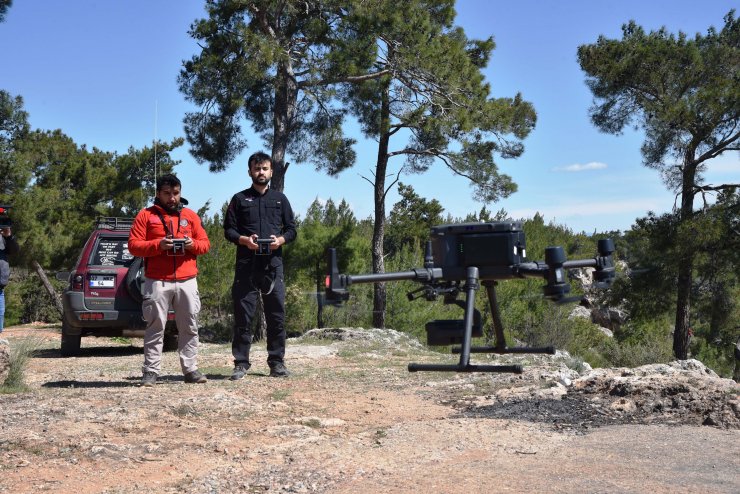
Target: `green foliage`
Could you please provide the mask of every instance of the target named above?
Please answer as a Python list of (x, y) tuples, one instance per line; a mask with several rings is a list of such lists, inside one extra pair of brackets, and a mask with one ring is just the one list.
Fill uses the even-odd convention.
[[(78, 146), (59, 130), (53, 131), (36, 130), (32, 132), (17, 132), (11, 135), (10, 145), (4, 146), (0, 131), (0, 148), (12, 149), (10, 153), (0, 152), (0, 168), (7, 162), (12, 171), (0, 191), (0, 202), (13, 204), (14, 230), (21, 244), (21, 251), (12, 262), (29, 267), (34, 259), (46, 269), (54, 270), (72, 267), (98, 216), (132, 216), (153, 198), (153, 150), (148, 148), (142, 150), (130, 149), (124, 156)], [(171, 143), (159, 143), (157, 154), (158, 169), (163, 173), (171, 171), (178, 163), (170, 159), (169, 152), (183, 143), (183, 139), (176, 139)], [(21, 111), (16, 108), (14, 115)]]
[[(646, 166), (667, 168), (674, 163), (664, 160), (667, 154), (682, 160), (688, 150), (693, 152), (688, 159), (695, 160), (693, 151), (698, 151), (697, 158), (703, 160), (715, 156), (738, 139), (737, 121), (740, 116), (740, 96), (737, 75), (740, 62), (740, 26), (732, 10), (725, 18), (725, 24), (721, 32), (711, 27), (705, 36), (698, 34), (692, 39), (680, 31), (677, 36), (662, 29), (648, 33), (633, 21), (623, 26), (623, 39), (613, 40), (601, 36), (595, 44), (579, 46), (578, 59), (587, 76), (587, 84), (601, 104), (595, 104), (590, 113), (594, 124), (606, 132), (617, 133), (632, 122), (638, 122), (646, 131), (646, 141), (642, 148)], [(681, 180), (676, 171), (667, 171), (668, 183)], [(698, 157), (708, 151), (710, 155)]]
[(673, 225), (663, 222), (675, 232), (670, 238), (676, 255), (670, 260), (676, 267), (674, 352), (677, 358), (687, 358), (691, 303), (695, 295), (693, 291), (694, 262), (701, 251), (697, 247), (708, 240), (703, 234), (712, 231), (697, 227), (694, 209), (695, 195), (734, 190), (738, 184), (704, 185), (704, 172), (710, 160), (727, 152), (737, 151), (740, 138), (740, 79), (738, 75), (740, 64), (740, 20), (734, 18), (734, 9), (724, 17), (725, 24), (721, 32), (711, 27), (705, 35), (698, 34), (692, 39), (683, 33), (671, 34), (664, 29), (647, 33), (633, 21), (623, 26), (622, 40), (613, 40), (600, 36), (597, 43), (578, 47), (578, 59), (587, 76), (587, 84), (597, 100), (590, 111), (592, 122), (604, 132), (618, 134), (628, 125), (632, 124), (645, 130), (645, 140), (641, 149), (645, 166), (661, 170), (666, 185), (680, 196), (680, 205)]
[(299, 162), (308, 162), (333, 174), (354, 163), (353, 139), (345, 137), (342, 126), (345, 110), (333, 104), (336, 94), (335, 85), (351, 77), (367, 75), (372, 64), (373, 40), (364, 36), (365, 22), (362, 18), (350, 15), (354, 2), (327, 1), (291, 2), (224, 0), (206, 2), (208, 18), (195, 21), (189, 34), (201, 45), (201, 52), (185, 63), (179, 77), (180, 91), (203, 111), (186, 114), (185, 131), (194, 155), (199, 162), (208, 163), (211, 170), (223, 170), (246, 145), (239, 122), (244, 117), (272, 151), (275, 165), (272, 187), (283, 190), (285, 154), (290, 154)]
[[(375, 65), (390, 75), (343, 86), (343, 97), (360, 124), (364, 135), (379, 141), (379, 161), (376, 167), (375, 180), (383, 182), (387, 159), (401, 154), (407, 159), (402, 171), (409, 173), (424, 173), (437, 159), (455, 174), (468, 178), (474, 189), (474, 195), (482, 201), (494, 201), (515, 191), (517, 187), (508, 176), (499, 173), (493, 156), (497, 154), (505, 158), (520, 156), (523, 151), (522, 141), (534, 127), (536, 115), (532, 106), (518, 95), (512, 98), (490, 98), (490, 87), (484, 80), (482, 70), (487, 64), (495, 44), (491, 38), (484, 40), (468, 39), (462, 28), (454, 26), (453, 2), (446, 0), (406, 0), (393, 3), (358, 3), (356, 14), (363, 17), (368, 26), (366, 35), (376, 41)], [(390, 148), (389, 141), (394, 135), (407, 137), (406, 143), (400, 138), (395, 150)]]
[(719, 346), (703, 338), (698, 337), (693, 339), (691, 347), (692, 357), (702, 362), (713, 370), (722, 377), (727, 378), (732, 378), (734, 369), (737, 364), (734, 354), (734, 345), (728, 345)]
[(19, 96), (14, 97), (5, 91), (0, 90), (0, 198), (5, 202), (23, 189), (30, 179), (32, 170), (23, 163), (19, 163), (16, 157), (16, 148), (29, 131), (28, 114), (23, 109), (23, 99)]
[(218, 339), (230, 339), (231, 329), (231, 316), (233, 312), (231, 293), (233, 278), (236, 246), (225, 239), (222, 218), (228, 204), (224, 203), (220, 212), (212, 216), (207, 216), (208, 203), (199, 213), (210, 242), (210, 251), (206, 254), (198, 257), (198, 283), (202, 309), (199, 317), (200, 323), (216, 334)]
[(676, 302), (675, 291), (678, 275), (674, 260), (685, 250), (694, 251), (693, 272), (691, 290), (692, 302), (689, 314), (690, 327), (694, 335), (690, 350), (692, 355), (699, 356), (708, 366), (727, 376), (732, 360), (732, 346), (740, 335), (740, 328), (736, 325), (740, 317), (740, 298), (737, 225), (740, 221), (739, 195), (734, 191), (726, 191), (720, 194), (716, 203), (701, 210), (689, 221), (679, 222), (677, 214), (653, 215), (637, 219), (635, 226), (619, 240), (621, 256), (629, 265), (628, 276), (618, 278), (605, 301), (612, 305), (622, 304), (630, 313), (632, 323), (627, 325), (616, 336), (627, 343), (645, 336), (643, 332), (656, 332), (652, 325), (659, 321), (662, 328), (672, 329), (671, 311)]
[(385, 252), (397, 252), (405, 246), (413, 248), (423, 248), (429, 237), (429, 232), (431, 227), (442, 223), (442, 213), (444, 209), (436, 199), (428, 201), (416, 194), (413, 187), (398, 183), (398, 192), (401, 198), (393, 207), (387, 222), (387, 233), (385, 237)]
[[(338, 206), (330, 198), (323, 206), (317, 199), (310, 205), (305, 218), (298, 222), (299, 233), (295, 242), (286, 247), (284, 254), (284, 260), (287, 289), (286, 327), (293, 332), (303, 332), (317, 326), (319, 309), (317, 296), (323, 295), (326, 267), (326, 251), (330, 246), (336, 249), (340, 272), (365, 272), (368, 268), (369, 262), (363, 252), (368, 253), (367, 237), (361, 236), (359, 224), (346, 201), (342, 200)], [(326, 308), (322, 314), (324, 325), (337, 325), (342, 318), (340, 312)], [(343, 326), (351, 325), (344, 321)]]
[(598, 348), (599, 352), (603, 357), (607, 365), (613, 367), (636, 367), (649, 364), (670, 362), (673, 358), (671, 346), (671, 340), (669, 336), (661, 335), (661, 332), (646, 332), (646, 337), (638, 342), (607, 340)]
[[(5, 290), (6, 305), (5, 326), (35, 322), (43, 322), (52, 323), (60, 321), (60, 315), (54, 302), (34, 271), (18, 268), (12, 271), (10, 282)], [(52, 278), (48, 280), (60, 294), (64, 283)]]
[(12, 4), (12, 0), (0, 0), (0, 22), (3, 22), (7, 13), (7, 11), (10, 7)]

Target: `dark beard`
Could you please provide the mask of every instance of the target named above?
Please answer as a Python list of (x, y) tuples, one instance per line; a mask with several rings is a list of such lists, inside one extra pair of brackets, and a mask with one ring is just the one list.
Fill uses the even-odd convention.
[(155, 198), (155, 199), (154, 203), (160, 207), (168, 213), (168, 214), (175, 215), (182, 209), (182, 207), (181, 203), (177, 203), (175, 207), (169, 207), (161, 202), (158, 198)]

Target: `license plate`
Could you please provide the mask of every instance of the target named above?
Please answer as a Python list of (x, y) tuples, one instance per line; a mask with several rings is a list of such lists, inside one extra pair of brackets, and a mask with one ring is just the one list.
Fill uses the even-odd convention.
[(90, 275), (89, 282), (89, 286), (92, 288), (111, 288), (115, 287), (115, 276), (111, 275)]

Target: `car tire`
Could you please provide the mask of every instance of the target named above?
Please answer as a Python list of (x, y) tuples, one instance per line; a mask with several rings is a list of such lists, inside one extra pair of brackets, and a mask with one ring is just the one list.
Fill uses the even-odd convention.
[(65, 357), (75, 356), (80, 353), (81, 343), (81, 334), (69, 334), (69, 327), (66, 322), (62, 322), (61, 347), (61, 355)]
[(130, 266), (127, 272), (125, 281), (127, 290), (133, 299), (137, 302), (141, 303), (143, 299), (141, 292), (141, 288), (143, 281), (143, 259), (140, 257), (136, 257)]

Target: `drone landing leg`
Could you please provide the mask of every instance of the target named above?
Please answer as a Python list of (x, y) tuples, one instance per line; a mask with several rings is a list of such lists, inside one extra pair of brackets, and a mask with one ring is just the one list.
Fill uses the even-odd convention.
[(466, 274), (467, 275), (465, 288), (466, 294), (466, 299), (464, 319), (464, 329), (462, 345), (460, 351), (460, 357), (459, 364), (455, 365), (451, 364), (423, 364), (409, 363), (408, 368), (409, 372), (424, 371), (478, 372), (498, 372), (521, 373), (523, 368), (519, 365), (478, 365), (470, 364), (471, 345), (473, 321), (475, 309), (475, 294), (479, 287), (479, 271), (477, 267), (468, 267)]
[(555, 350), (553, 346), (541, 347), (515, 347), (507, 348), (504, 333), (495, 291), (495, 281), (484, 281), (483, 284), (486, 288), (487, 293), (492, 315), (495, 338), (495, 345), (491, 347), (473, 347), (468, 350), (472, 353), (484, 353), (511, 354), (515, 353), (540, 354), (555, 354)]

